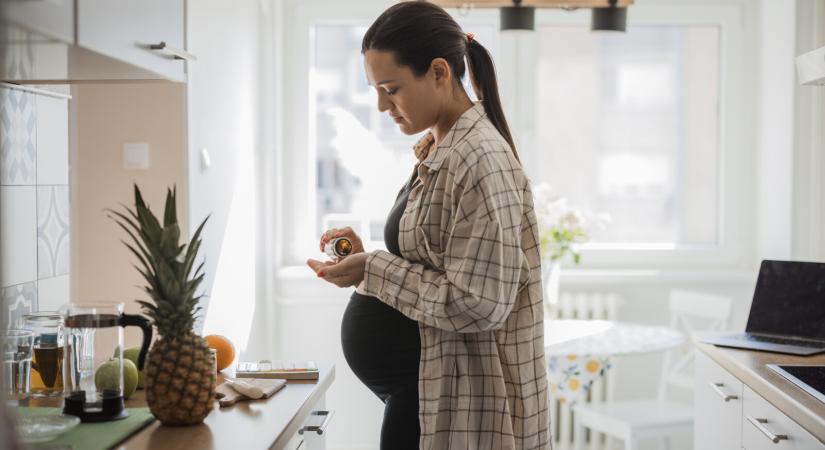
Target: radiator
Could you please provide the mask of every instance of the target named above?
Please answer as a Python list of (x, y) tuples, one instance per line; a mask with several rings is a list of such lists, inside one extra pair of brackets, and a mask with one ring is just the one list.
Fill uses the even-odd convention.
[[(612, 320), (616, 319), (616, 310), (621, 301), (620, 297), (613, 293), (591, 292), (561, 292), (557, 304), (552, 306), (546, 305), (545, 313), (547, 318), (554, 319), (587, 319)], [(567, 450), (574, 448), (573, 433), (574, 419), (570, 406), (555, 399), (551, 396), (550, 400), (551, 428), (555, 450)], [(580, 401), (588, 403), (600, 403), (612, 400), (613, 388), (613, 377), (608, 370), (604, 377), (594, 383), (586, 397)], [(602, 448), (605, 441), (605, 435), (592, 436), (589, 443), (590, 449), (594, 450)]]

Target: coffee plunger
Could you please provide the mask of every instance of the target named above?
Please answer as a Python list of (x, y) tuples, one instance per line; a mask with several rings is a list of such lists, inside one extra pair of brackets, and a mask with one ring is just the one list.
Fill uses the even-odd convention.
[(139, 326), (143, 331), (143, 340), (138, 359), (138, 370), (142, 370), (152, 335), (152, 327), (149, 321), (142, 316), (123, 314), (124, 303), (90, 303), (84, 304), (69, 304), (65, 313), (64, 380), (65, 386), (64, 413), (79, 417), (84, 422), (98, 422), (121, 419), (128, 416), (124, 401), (123, 362), (123, 328), (127, 326)]

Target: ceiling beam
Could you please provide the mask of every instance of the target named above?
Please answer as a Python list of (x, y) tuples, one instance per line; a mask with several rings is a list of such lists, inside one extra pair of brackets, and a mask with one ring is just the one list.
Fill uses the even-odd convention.
[[(609, 3), (608, 0), (522, 0), (521, 5), (542, 8), (572, 9), (581, 8), (589, 8), (608, 7)], [(513, 6), (512, 0), (429, 0), (429, 1), (445, 8), (497, 8), (505, 6)], [(617, 6), (622, 7), (626, 7), (633, 4), (635, 0), (617, 0)]]

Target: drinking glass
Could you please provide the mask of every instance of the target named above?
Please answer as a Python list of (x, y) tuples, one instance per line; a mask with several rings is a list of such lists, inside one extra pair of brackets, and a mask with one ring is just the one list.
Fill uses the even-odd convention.
[(33, 397), (50, 396), (58, 396), (63, 394), (63, 381), (64, 333), (63, 318), (61, 314), (51, 311), (46, 311), (24, 315), (20, 321), (18, 328), (32, 331), (34, 335), (34, 343), (30, 379), (30, 392)]
[(3, 387), (8, 401), (15, 402), (27, 398), (30, 390), (29, 378), (34, 340), (34, 332), (27, 330), (11, 329), (4, 331), (0, 331), (0, 347), (3, 352)]

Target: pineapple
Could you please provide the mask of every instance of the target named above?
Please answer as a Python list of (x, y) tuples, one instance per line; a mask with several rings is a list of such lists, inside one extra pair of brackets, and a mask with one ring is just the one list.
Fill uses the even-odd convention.
[(194, 294), (204, 278), (202, 262), (192, 274), (193, 267), (201, 242), (201, 232), (206, 222), (201, 223), (188, 245), (179, 245), (180, 231), (176, 214), (176, 191), (168, 189), (162, 226), (146, 205), (138, 187), (134, 185), (135, 210), (125, 207), (127, 214), (110, 210), (119, 226), (129, 234), (133, 243), (124, 242), (140, 262), (138, 269), (147, 283), (144, 289), (152, 301), (137, 301), (156, 327), (159, 337), (149, 351), (144, 368), (146, 399), (152, 414), (165, 425), (188, 425), (201, 423), (212, 410), (216, 384), (216, 378), (210, 353), (205, 340), (193, 332), (193, 324), (201, 308), (197, 306), (201, 296)]

